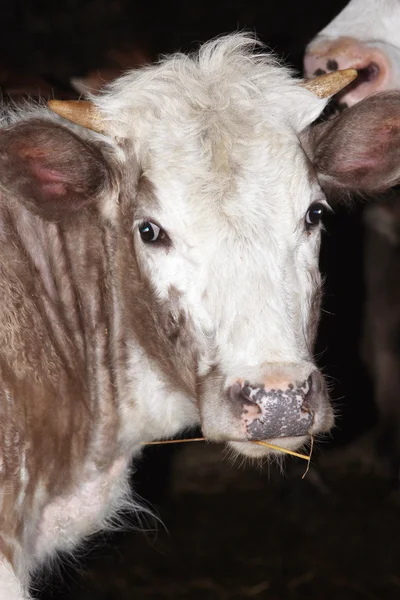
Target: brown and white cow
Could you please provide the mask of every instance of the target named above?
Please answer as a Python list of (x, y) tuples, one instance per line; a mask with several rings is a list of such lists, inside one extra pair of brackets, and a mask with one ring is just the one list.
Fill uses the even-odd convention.
[[(365, 210), (365, 275), (366, 291), (363, 353), (373, 378), (376, 400), (380, 416), (378, 450), (389, 467), (389, 472), (398, 482), (400, 477), (400, 254), (400, 189), (391, 192), (387, 199)], [(311, 77), (339, 69), (351, 67), (358, 69), (359, 76), (338, 95), (338, 102), (344, 108), (351, 106), (370, 95), (380, 91), (400, 89), (400, 2), (396, 0), (351, 0), (338, 16), (321, 31), (308, 45), (304, 60), (306, 76)]]
[[(312, 435), (331, 429), (333, 418), (324, 381), (313, 360), (313, 343), (318, 320), (320, 289), (318, 262), (322, 215), (327, 206), (324, 190), (334, 187), (367, 191), (379, 181), (383, 187), (398, 181), (399, 134), (393, 125), (400, 117), (400, 94), (390, 92), (377, 101), (361, 103), (329, 123), (310, 128), (327, 103), (256, 46), (253, 38), (236, 34), (208, 43), (193, 56), (175, 55), (156, 65), (127, 74), (89, 104), (54, 106), (78, 125), (39, 107), (4, 114), (0, 131), (0, 596), (15, 600), (29, 599), (29, 575), (59, 550), (71, 551), (85, 536), (101, 528), (128, 499), (127, 477), (131, 458), (139, 454), (142, 442), (167, 437), (199, 423), (210, 440), (227, 441), (236, 452), (253, 457), (267, 456), (268, 449), (250, 443), (260, 439), (277, 440), (286, 448), (298, 448)], [(313, 89), (325, 97), (333, 77), (317, 81)]]

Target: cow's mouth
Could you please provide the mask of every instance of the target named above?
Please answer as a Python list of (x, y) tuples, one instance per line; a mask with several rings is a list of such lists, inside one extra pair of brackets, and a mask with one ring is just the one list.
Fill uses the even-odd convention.
[(265, 442), (297, 452), (312, 436), (329, 431), (333, 425), (333, 411), (330, 404), (325, 381), (321, 372), (310, 363), (288, 364), (279, 365), (266, 363), (263, 367), (265, 376), (257, 378), (249, 372), (246, 378), (236, 376), (234, 381), (227, 379), (228, 387), (223, 384), (222, 401), (216, 405), (205, 394), (201, 407), (201, 422), (204, 436), (211, 441), (226, 443), (239, 454), (256, 458), (275, 453), (273, 449), (258, 445), (258, 442)]
[[(286, 455), (280, 450), (275, 450), (269, 447), (259, 445), (251, 441), (232, 441), (227, 444), (233, 451), (239, 455), (246, 456), (250, 458), (262, 458), (267, 456), (282, 457)], [(269, 444), (280, 447), (284, 450), (290, 450), (295, 451), (306, 445), (310, 440), (310, 436), (306, 435), (305, 436), (287, 437), (282, 437), (275, 439), (261, 440)]]

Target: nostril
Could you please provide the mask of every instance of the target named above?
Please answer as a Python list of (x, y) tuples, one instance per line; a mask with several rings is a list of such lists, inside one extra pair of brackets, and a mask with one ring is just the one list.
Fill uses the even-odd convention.
[(327, 69), (331, 71), (335, 71), (338, 70), (339, 66), (337, 61), (333, 59), (329, 59), (327, 62)]
[(301, 406), (301, 411), (303, 412), (310, 413), (311, 408), (310, 405), (311, 401), (312, 403), (313, 393), (313, 374), (311, 374), (308, 378), (306, 382), (306, 384), (308, 388), (307, 392), (305, 394), (303, 402)]
[(320, 395), (324, 388), (324, 381), (323, 377), (319, 371), (315, 370), (311, 374), (307, 380), (308, 390), (305, 395), (301, 410), (305, 412), (309, 412), (315, 409), (315, 404), (318, 403), (318, 399)]
[(357, 84), (374, 81), (379, 76), (380, 72), (380, 68), (378, 64), (374, 62), (370, 62), (365, 68), (358, 69), (358, 76), (354, 83)]
[(235, 383), (228, 388), (227, 393), (228, 398), (232, 403), (240, 401), (242, 392), (242, 388), (240, 384), (239, 383)]
[(249, 423), (259, 418), (262, 413), (262, 409), (260, 405), (256, 403), (255, 399), (252, 399), (251, 394), (253, 388), (246, 381), (243, 385), (237, 381), (227, 389), (227, 396), (234, 415), (239, 419), (244, 419)]
[(376, 62), (371, 61), (364, 67), (357, 69), (358, 75), (356, 79), (352, 82), (338, 95), (336, 99), (340, 109), (348, 107), (346, 106), (342, 106), (343, 102), (341, 102), (342, 97), (347, 97), (353, 92), (358, 90), (358, 88), (364, 84), (371, 86), (367, 88), (371, 91), (377, 87), (376, 83), (385, 69)]
[(243, 386), (237, 382), (229, 387), (227, 392), (229, 400), (233, 403), (241, 406), (246, 405), (253, 405), (257, 406), (255, 401), (252, 397), (252, 392), (255, 389), (247, 382), (244, 383)]

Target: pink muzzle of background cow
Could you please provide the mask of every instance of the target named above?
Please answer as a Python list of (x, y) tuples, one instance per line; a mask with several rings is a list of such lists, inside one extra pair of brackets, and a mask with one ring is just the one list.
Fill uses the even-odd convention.
[(353, 39), (344, 37), (335, 39), (319, 36), (307, 48), (304, 60), (304, 73), (306, 78), (313, 78), (322, 74), (340, 69), (353, 68), (357, 69), (359, 73), (357, 79), (336, 96), (339, 106), (350, 107), (372, 93), (388, 89), (392, 71), (389, 59), (381, 49), (365, 44)]

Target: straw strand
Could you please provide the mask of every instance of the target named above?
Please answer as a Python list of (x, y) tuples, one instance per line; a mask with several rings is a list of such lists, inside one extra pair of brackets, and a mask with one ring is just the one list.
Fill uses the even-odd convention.
[[(263, 441), (255, 440), (248, 440), (252, 443), (266, 447), (287, 454), (297, 457), (310, 462), (313, 446), (313, 439), (311, 435), (311, 447), (309, 456), (304, 454), (299, 453), (280, 446)], [(192, 442), (196, 442), (207, 441), (207, 438), (203, 437), (198, 438), (194, 438), (173, 440), (166, 440), (146, 442), (142, 442), (142, 445), (159, 445), (181, 443)], [(307, 469), (303, 477), (307, 474), (309, 467), (308, 463)]]

